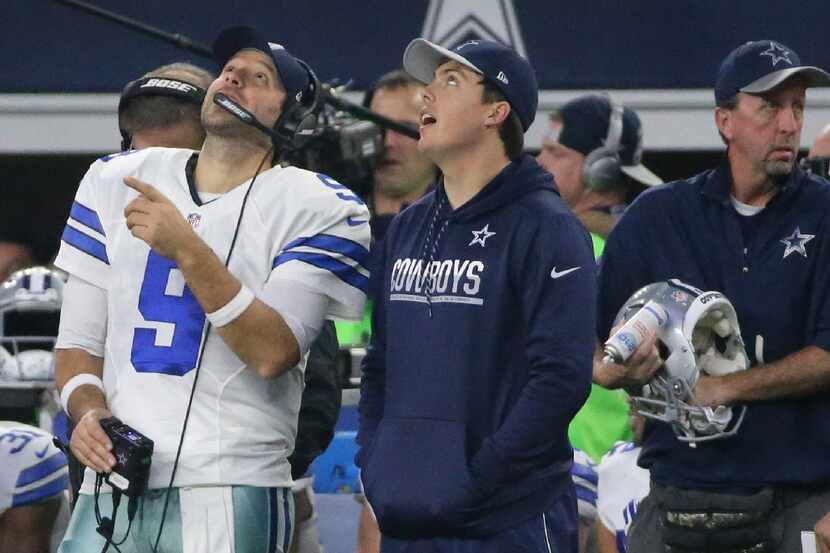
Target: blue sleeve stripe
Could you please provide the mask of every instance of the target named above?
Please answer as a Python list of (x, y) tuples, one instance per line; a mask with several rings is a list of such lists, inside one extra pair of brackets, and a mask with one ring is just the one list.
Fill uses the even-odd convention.
[(283, 487), (283, 512), (286, 520), (285, 525), (285, 530), (283, 547), (282, 551), (289, 551), (293, 529), (292, 528), (291, 511), (289, 507), (288, 496), (289, 491)]
[(365, 293), (367, 292), (369, 279), (360, 273), (354, 268), (325, 254), (319, 253), (291, 252), (282, 253), (274, 262), (272, 269), (291, 260), (298, 260), (323, 269), (330, 271), (341, 280)]
[(101, 242), (67, 225), (61, 238), (64, 242), (93, 257), (109, 265), (109, 262), (105, 245)]
[(89, 228), (103, 235), (105, 235), (104, 229), (96, 212), (93, 210), (75, 201), (72, 206), (70, 212), (70, 217)]
[(366, 262), (369, 255), (369, 251), (358, 243), (348, 239), (336, 236), (325, 234), (320, 234), (310, 237), (302, 237), (288, 244), (282, 251), (285, 252), (302, 246), (313, 247), (341, 254), (351, 258), (363, 267), (368, 269)]
[(593, 505), (596, 505), (597, 499), (597, 493), (581, 486), (577, 486), (575, 487), (577, 499), (583, 501), (587, 502)]
[(32, 490), (22, 493), (14, 495), (12, 499), (12, 507), (21, 506), (41, 502), (57, 495), (67, 489), (69, 483), (68, 474), (64, 474), (63, 476)]
[(67, 465), (67, 460), (65, 455), (61, 451), (56, 451), (52, 456), (26, 469), (21, 472), (16, 483), (16, 487), (23, 487), (45, 478)]
[(596, 472), (592, 469), (576, 463), (573, 464), (572, 471), (572, 475), (582, 478), (595, 486), (598, 484), (598, 476)]

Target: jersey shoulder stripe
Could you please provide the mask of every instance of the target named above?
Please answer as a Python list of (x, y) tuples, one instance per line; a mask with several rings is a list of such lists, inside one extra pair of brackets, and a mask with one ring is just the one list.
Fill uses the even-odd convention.
[(67, 460), (65, 455), (61, 452), (57, 451), (50, 457), (20, 472), (16, 483), (16, 487), (22, 487), (27, 486), (39, 480), (46, 478), (62, 468), (67, 466)]
[(67, 224), (61, 237), (62, 241), (84, 253), (101, 261), (109, 265), (109, 259), (107, 254), (106, 247), (104, 243), (94, 238), (79, 231)]
[(296, 260), (304, 262), (319, 268), (327, 270), (336, 276), (341, 280), (365, 293), (367, 292), (369, 279), (360, 273), (353, 267), (321, 253), (288, 252), (279, 256), (274, 262), (273, 268), (289, 261)]
[(85, 226), (105, 236), (106, 235), (97, 212), (85, 206), (76, 200), (74, 201), (70, 211), (70, 218), (71, 218)]
[(57, 478), (49, 481), (41, 486), (14, 495), (12, 501), (12, 507), (16, 507), (41, 502), (60, 494), (67, 489), (69, 484), (68, 471), (64, 469), (64, 474)]
[(588, 488), (582, 486), (576, 485), (575, 488), (576, 494), (578, 501), (583, 501), (589, 503), (591, 506), (595, 506), (597, 503), (597, 492)]
[[(340, 254), (349, 257), (363, 267), (368, 269), (367, 262), (369, 255), (368, 249), (356, 242), (350, 239), (328, 234), (320, 234), (310, 237), (302, 237), (287, 244), (282, 252), (287, 252), (293, 249), (303, 247), (312, 247)], [(279, 258), (278, 255), (274, 265), (275, 267)]]
[(574, 464), (572, 470), (572, 475), (576, 478), (580, 478), (586, 481), (595, 487), (598, 482), (598, 477), (596, 472), (593, 468), (575, 463)]

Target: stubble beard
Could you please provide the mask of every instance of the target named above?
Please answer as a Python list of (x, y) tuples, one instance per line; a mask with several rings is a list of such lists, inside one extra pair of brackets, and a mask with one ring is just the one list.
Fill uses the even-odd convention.
[(794, 162), (781, 160), (764, 160), (764, 169), (766, 174), (773, 179), (778, 179), (785, 176), (788, 176), (793, 171)]

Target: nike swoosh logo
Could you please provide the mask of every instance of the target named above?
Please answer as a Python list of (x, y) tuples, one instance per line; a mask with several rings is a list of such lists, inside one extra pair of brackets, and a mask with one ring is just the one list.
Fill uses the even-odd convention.
[(41, 452), (35, 452), (35, 453), (38, 458), (42, 458), (47, 454), (49, 447), (48, 443), (43, 449)]
[(368, 222), (368, 220), (355, 220), (351, 216), (347, 217), (347, 224), (350, 226), (357, 226)]
[(557, 273), (556, 267), (553, 268), (550, 275), (553, 279), (557, 279), (562, 277), (581, 268), (582, 267), (578, 266), (574, 267), (558, 272)]

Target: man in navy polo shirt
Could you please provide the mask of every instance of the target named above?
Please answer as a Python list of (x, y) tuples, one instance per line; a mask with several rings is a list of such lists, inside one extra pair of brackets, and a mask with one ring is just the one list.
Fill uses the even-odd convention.
[[(806, 87), (830, 83), (830, 75), (820, 69), (802, 65), (796, 53), (779, 42), (764, 40), (744, 44), (729, 54), (720, 66), (715, 87), (715, 122), (727, 148), (724, 162), (715, 169), (647, 191), (634, 202), (609, 237), (600, 269), (597, 337), (606, 340), (618, 309), (636, 289), (653, 282), (675, 277), (702, 289), (722, 291), (735, 306), (752, 368), (722, 377), (701, 376), (693, 395), (704, 406), (748, 405), (745, 419), (736, 436), (699, 444), (694, 449), (676, 439), (668, 424), (648, 422), (639, 464), (651, 471), (652, 493), (641, 503), (629, 536), (629, 550), (639, 552), (688, 551), (800, 551), (800, 531), (810, 530), (830, 505), (830, 403), (827, 396), (830, 374), (830, 185), (801, 171), (795, 164), (803, 122)], [(647, 341), (625, 366), (595, 363), (594, 380), (608, 387), (638, 385), (648, 380), (661, 363), (653, 339)], [(686, 511), (681, 517), (670, 511)]]
[(434, 190), (402, 212), (388, 228), (379, 268), (373, 271), (375, 297), (372, 342), (363, 367), (358, 458), (364, 490), (382, 531), (381, 551), (499, 553), (511, 551), (577, 553), (577, 504), (570, 472), (574, 457), (567, 438), (567, 426), (589, 393), (593, 339), (595, 288), (595, 266), (587, 233), (556, 192), (553, 178), (530, 156), (522, 155), (523, 136), (535, 116), (539, 94), (532, 66), (512, 50), (490, 41), (470, 41), (450, 50), (416, 38), (404, 52), (404, 69), (426, 84), (418, 146), (443, 172)]

